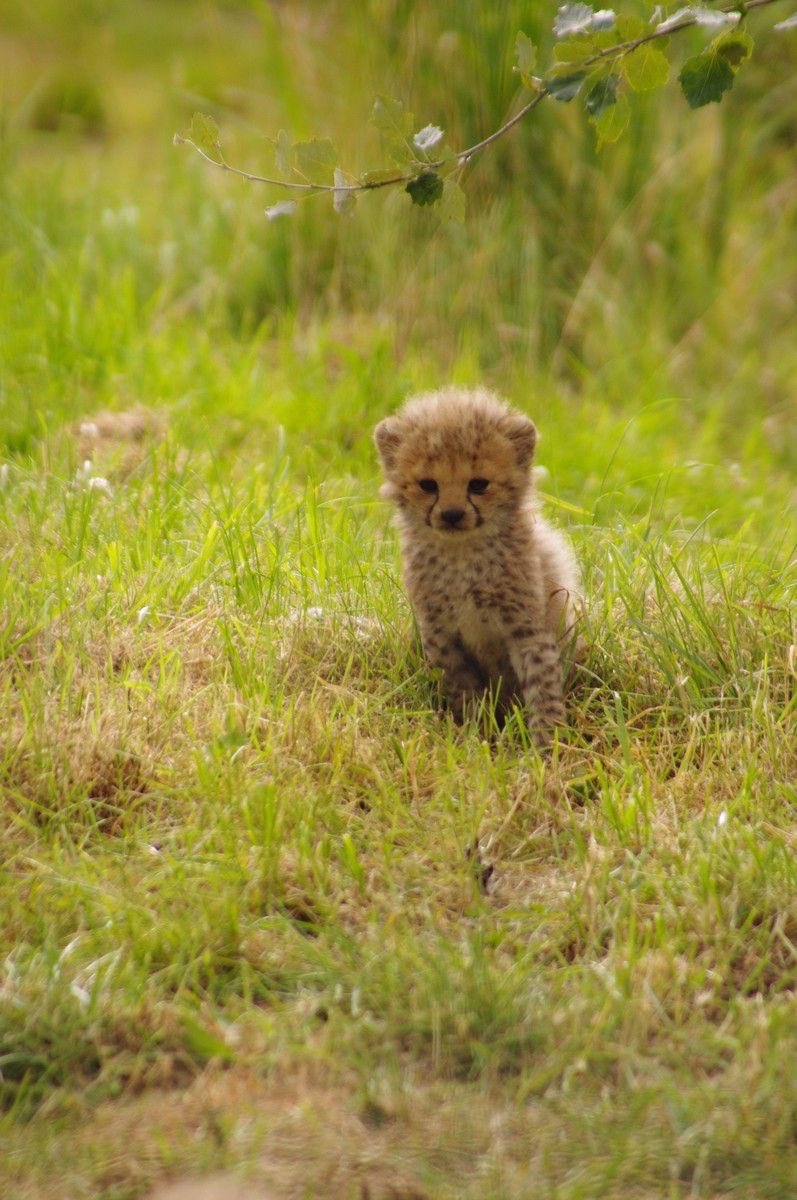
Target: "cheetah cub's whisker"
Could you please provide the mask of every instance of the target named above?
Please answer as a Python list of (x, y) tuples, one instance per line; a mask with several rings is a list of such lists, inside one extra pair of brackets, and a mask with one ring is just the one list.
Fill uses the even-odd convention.
[(443, 670), (447, 697), (455, 718), (461, 721), (489, 689), (497, 695), (500, 711), (517, 701), (525, 707), (528, 726), (538, 745), (547, 743), (551, 727), (565, 720), (558, 639), (573, 626), (579, 579), (575, 557), (567, 540), (537, 513), (532, 492), (531, 466), (537, 434), (533, 422), (484, 389), (464, 390), (453, 387), (409, 399), (398, 413), (383, 420), (375, 428), (375, 439), (386, 479), (380, 493), (396, 505), (406, 589), (414, 609), (427, 661)]

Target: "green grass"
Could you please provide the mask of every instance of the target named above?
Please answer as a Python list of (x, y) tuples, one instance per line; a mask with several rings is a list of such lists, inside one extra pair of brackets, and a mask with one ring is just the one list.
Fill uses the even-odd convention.
[[(363, 10), (385, 33), (376, 46), (367, 19), (335, 8), (161, 5), (156, 46), (152, 5), (81, 9), (70, 29), (57, 5), (9, 5), (0, 192), (0, 937), (0, 1193), (27, 1198), (134, 1200), (169, 1180), (229, 1170), (271, 1186), (275, 1196), (423, 1200), (784, 1199), (797, 1191), (797, 730), (795, 690), (795, 250), (788, 119), (794, 120), (793, 50), (765, 42), (741, 94), (705, 115), (646, 108), (630, 144), (596, 158), (570, 109), (546, 114), (473, 171), (466, 230), (439, 229), (396, 197), (368, 197), (345, 223), (313, 199), (293, 222), (264, 222), (263, 196), (207, 171), (169, 140), (194, 107), (212, 108), (254, 166), (259, 129), (332, 134), (356, 156), (371, 95), (392, 89), (468, 143), (500, 122), (514, 86), (502, 55), (520, 24), (537, 33), (551, 22), (520, 2), (495, 19), (442, 4), (423, 17), (375, 0)], [(414, 638), (389, 513), (380, 499), (370, 429), (410, 391), (449, 381), (492, 383), (537, 420), (547, 513), (569, 531), (584, 569), (586, 657), (571, 670), (570, 723), (544, 762), (514, 728), (492, 739), (451, 726)], [(101, 128), (80, 126), (79, 97), (101, 117)]]

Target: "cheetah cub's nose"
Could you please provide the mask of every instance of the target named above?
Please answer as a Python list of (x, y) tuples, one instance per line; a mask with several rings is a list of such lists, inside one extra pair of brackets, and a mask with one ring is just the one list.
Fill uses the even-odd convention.
[(441, 514), (442, 521), (449, 527), (456, 527), (465, 515), (465, 511), (459, 508), (451, 508), (442, 511)]

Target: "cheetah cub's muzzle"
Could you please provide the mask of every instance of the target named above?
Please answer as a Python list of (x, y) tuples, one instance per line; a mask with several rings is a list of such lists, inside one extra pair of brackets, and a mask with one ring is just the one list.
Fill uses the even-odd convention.
[(426, 524), (431, 528), (441, 531), (444, 535), (461, 534), (481, 527), (485, 520), (482, 509), (490, 505), (484, 498), (489, 489), (489, 481), (480, 478), (464, 481), (451, 477), (451, 473), (441, 464), (436, 468), (434, 477), (424, 477), (418, 481), (418, 489), (425, 499), (420, 500), (421, 507), (426, 506)]

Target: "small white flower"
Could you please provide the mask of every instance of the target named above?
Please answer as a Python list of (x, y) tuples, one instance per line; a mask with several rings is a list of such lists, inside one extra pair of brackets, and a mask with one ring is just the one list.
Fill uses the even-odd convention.
[(280, 217), (293, 215), (296, 212), (298, 205), (296, 201), (283, 201), (264, 209), (267, 220), (271, 221)]
[(598, 10), (594, 15), (591, 22), (592, 28), (597, 31), (601, 31), (613, 28), (616, 19), (616, 15), (613, 10)]
[(151, 612), (151, 605), (144, 605), (138, 610), (137, 617), (137, 624), (142, 624), (147, 619)]
[(426, 152), (432, 149), (441, 142), (444, 136), (444, 131), (436, 125), (429, 124), (414, 135), (413, 142), (414, 146), (421, 152)]
[(82, 465), (76, 472), (74, 484), (73, 486), (78, 487), (85, 486), (88, 490), (100, 492), (107, 497), (112, 496), (112, 488), (110, 483), (105, 477), (93, 475), (93, 462), (89, 459), (85, 459)]
[(692, 8), (683, 7), (677, 10), (664, 20), (659, 22), (655, 27), (656, 32), (663, 33), (673, 28), (678, 25), (687, 18), (693, 16)]
[(592, 6), (581, 3), (560, 6), (553, 27), (554, 34), (558, 38), (586, 32), (592, 29), (599, 31), (613, 28), (616, 20), (616, 15), (613, 10), (599, 10), (593, 13)]
[(722, 809), (718, 815), (716, 824), (718, 829), (721, 829), (727, 824), (728, 816), (727, 810)]
[(70, 985), (70, 991), (77, 1001), (80, 1007), (84, 1009), (88, 1007), (90, 1000), (90, 993), (83, 987), (74, 981)]
[(698, 25), (709, 27), (720, 27), (738, 23), (741, 18), (741, 14), (737, 11), (729, 12), (719, 11), (715, 11), (699, 6), (691, 8), (691, 13)]
[(717, 28), (738, 23), (740, 16), (739, 12), (716, 11), (700, 5), (694, 5), (687, 7), (682, 7), (655, 26), (656, 32), (663, 33), (679, 25), (683, 22), (689, 20), (698, 25)]
[(591, 6), (581, 3), (569, 5), (564, 5), (560, 7), (554, 23), (553, 30), (556, 37), (561, 37), (583, 32), (589, 29), (594, 14)]
[(350, 215), (355, 206), (355, 194), (349, 189), (346, 177), (340, 168), (336, 167), (334, 171), (333, 205), (335, 212), (341, 215)]

